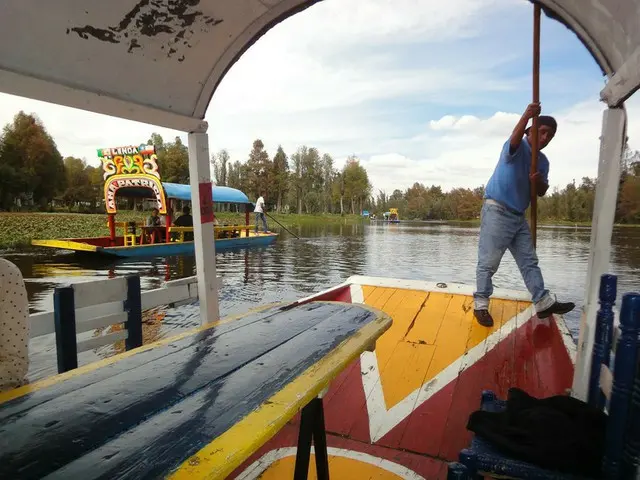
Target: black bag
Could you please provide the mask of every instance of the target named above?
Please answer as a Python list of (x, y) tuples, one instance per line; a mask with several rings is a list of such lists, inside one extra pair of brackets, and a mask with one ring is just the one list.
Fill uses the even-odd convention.
[(517, 388), (510, 388), (505, 410), (501, 412), (475, 411), (471, 414), (466, 428), (489, 442), (504, 455), (534, 464), (540, 467), (565, 473), (595, 477), (600, 477), (605, 445), (607, 416), (604, 412), (570, 396), (560, 395), (538, 399)]

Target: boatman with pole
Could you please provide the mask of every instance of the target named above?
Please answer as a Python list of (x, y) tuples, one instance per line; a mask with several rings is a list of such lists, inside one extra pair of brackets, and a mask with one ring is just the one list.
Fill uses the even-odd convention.
[(515, 260), (533, 300), (539, 318), (545, 318), (555, 314), (561, 315), (573, 310), (575, 304), (558, 302), (545, 287), (530, 229), (524, 213), (529, 208), (532, 185), (537, 191), (538, 196), (543, 196), (548, 188), (549, 161), (542, 151), (538, 153), (537, 170), (533, 173), (531, 168), (533, 137), (532, 127), (527, 128), (528, 121), (537, 117), (539, 150), (545, 148), (553, 138), (557, 129), (556, 120), (550, 116), (539, 116), (541, 108), (539, 103), (530, 103), (514, 129), (510, 138), (505, 142), (493, 174), (487, 183), (481, 215), (481, 221), (476, 278), (477, 289), (474, 293), (474, 316), (480, 325), (491, 328), (493, 319), (488, 309), (490, 296), (493, 292), (492, 278), (499, 266), (505, 252), (508, 248)]

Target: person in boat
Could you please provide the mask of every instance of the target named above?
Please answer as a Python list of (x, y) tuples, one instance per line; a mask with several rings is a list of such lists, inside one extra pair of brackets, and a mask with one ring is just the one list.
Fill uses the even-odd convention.
[(21, 272), (16, 265), (0, 257), (0, 392), (16, 388), (25, 384), (29, 363), (28, 351), (29, 333), (29, 317), (28, 296)]
[(254, 213), (256, 214), (256, 218), (255, 233), (258, 234), (258, 225), (260, 220), (262, 221), (264, 233), (269, 233), (269, 232), (266, 220), (266, 216), (264, 211), (265, 207), (265, 203), (264, 198), (265, 194), (264, 190), (262, 190), (259, 197), (256, 202)]
[[(193, 227), (193, 218), (190, 212), (190, 208), (185, 205), (182, 210), (182, 215), (174, 221), (174, 225), (180, 227)], [(185, 232), (184, 237), (185, 241), (194, 241), (193, 232)]]
[[(527, 108), (515, 127), (510, 138), (504, 144), (496, 167), (486, 186), (481, 215), (481, 220), (476, 277), (477, 289), (474, 293), (474, 315), (479, 324), (486, 327), (493, 326), (493, 319), (489, 311), (489, 298), (493, 292), (492, 278), (499, 266), (505, 252), (508, 248), (514, 258), (533, 300), (538, 318), (546, 318), (553, 314), (565, 314), (575, 307), (574, 302), (559, 303), (545, 287), (529, 227), (524, 214), (530, 203), (530, 192), (531, 182), (535, 182), (538, 196), (543, 196), (548, 188), (549, 161), (543, 153), (539, 152), (537, 172), (530, 172), (532, 152), (531, 148), (532, 136), (531, 127), (527, 128), (528, 121), (541, 113), (540, 103), (531, 103)], [(557, 121), (552, 116), (538, 116), (538, 134), (539, 150), (544, 149), (556, 135)]]
[(157, 241), (163, 241), (164, 230), (159, 214), (159, 208), (153, 208), (151, 215), (147, 219), (145, 227), (147, 234), (151, 236)]

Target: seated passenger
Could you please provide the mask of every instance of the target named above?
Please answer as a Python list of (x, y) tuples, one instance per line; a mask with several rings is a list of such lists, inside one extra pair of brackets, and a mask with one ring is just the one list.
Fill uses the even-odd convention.
[(160, 217), (159, 216), (159, 208), (154, 208), (151, 213), (151, 214), (147, 219), (145, 225), (145, 232), (148, 236), (152, 238), (153, 243), (164, 242), (164, 234), (165, 230)]
[[(193, 219), (190, 213), (190, 210), (188, 206), (184, 206), (182, 210), (182, 215), (174, 221), (174, 225), (178, 227), (193, 227)], [(193, 241), (194, 237), (193, 236), (193, 232), (185, 232), (184, 237), (185, 241)]]
[(29, 335), (29, 315), (28, 298), (22, 275), (17, 266), (7, 260), (0, 258), (0, 392), (19, 387), (27, 383), (26, 379), (29, 363), (28, 351)]

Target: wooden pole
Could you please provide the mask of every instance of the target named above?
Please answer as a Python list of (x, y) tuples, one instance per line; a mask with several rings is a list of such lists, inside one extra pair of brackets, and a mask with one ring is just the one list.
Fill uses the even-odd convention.
[[(533, 103), (540, 103), (539, 86), (540, 54), (540, 35), (541, 9), (540, 5), (536, 3), (534, 7), (533, 50)], [(536, 248), (537, 242), (537, 186), (534, 180), (531, 183), (531, 230), (534, 248)], [(538, 116), (533, 117), (532, 132), (532, 154), (531, 173), (537, 172), (539, 147), (538, 132)]]

